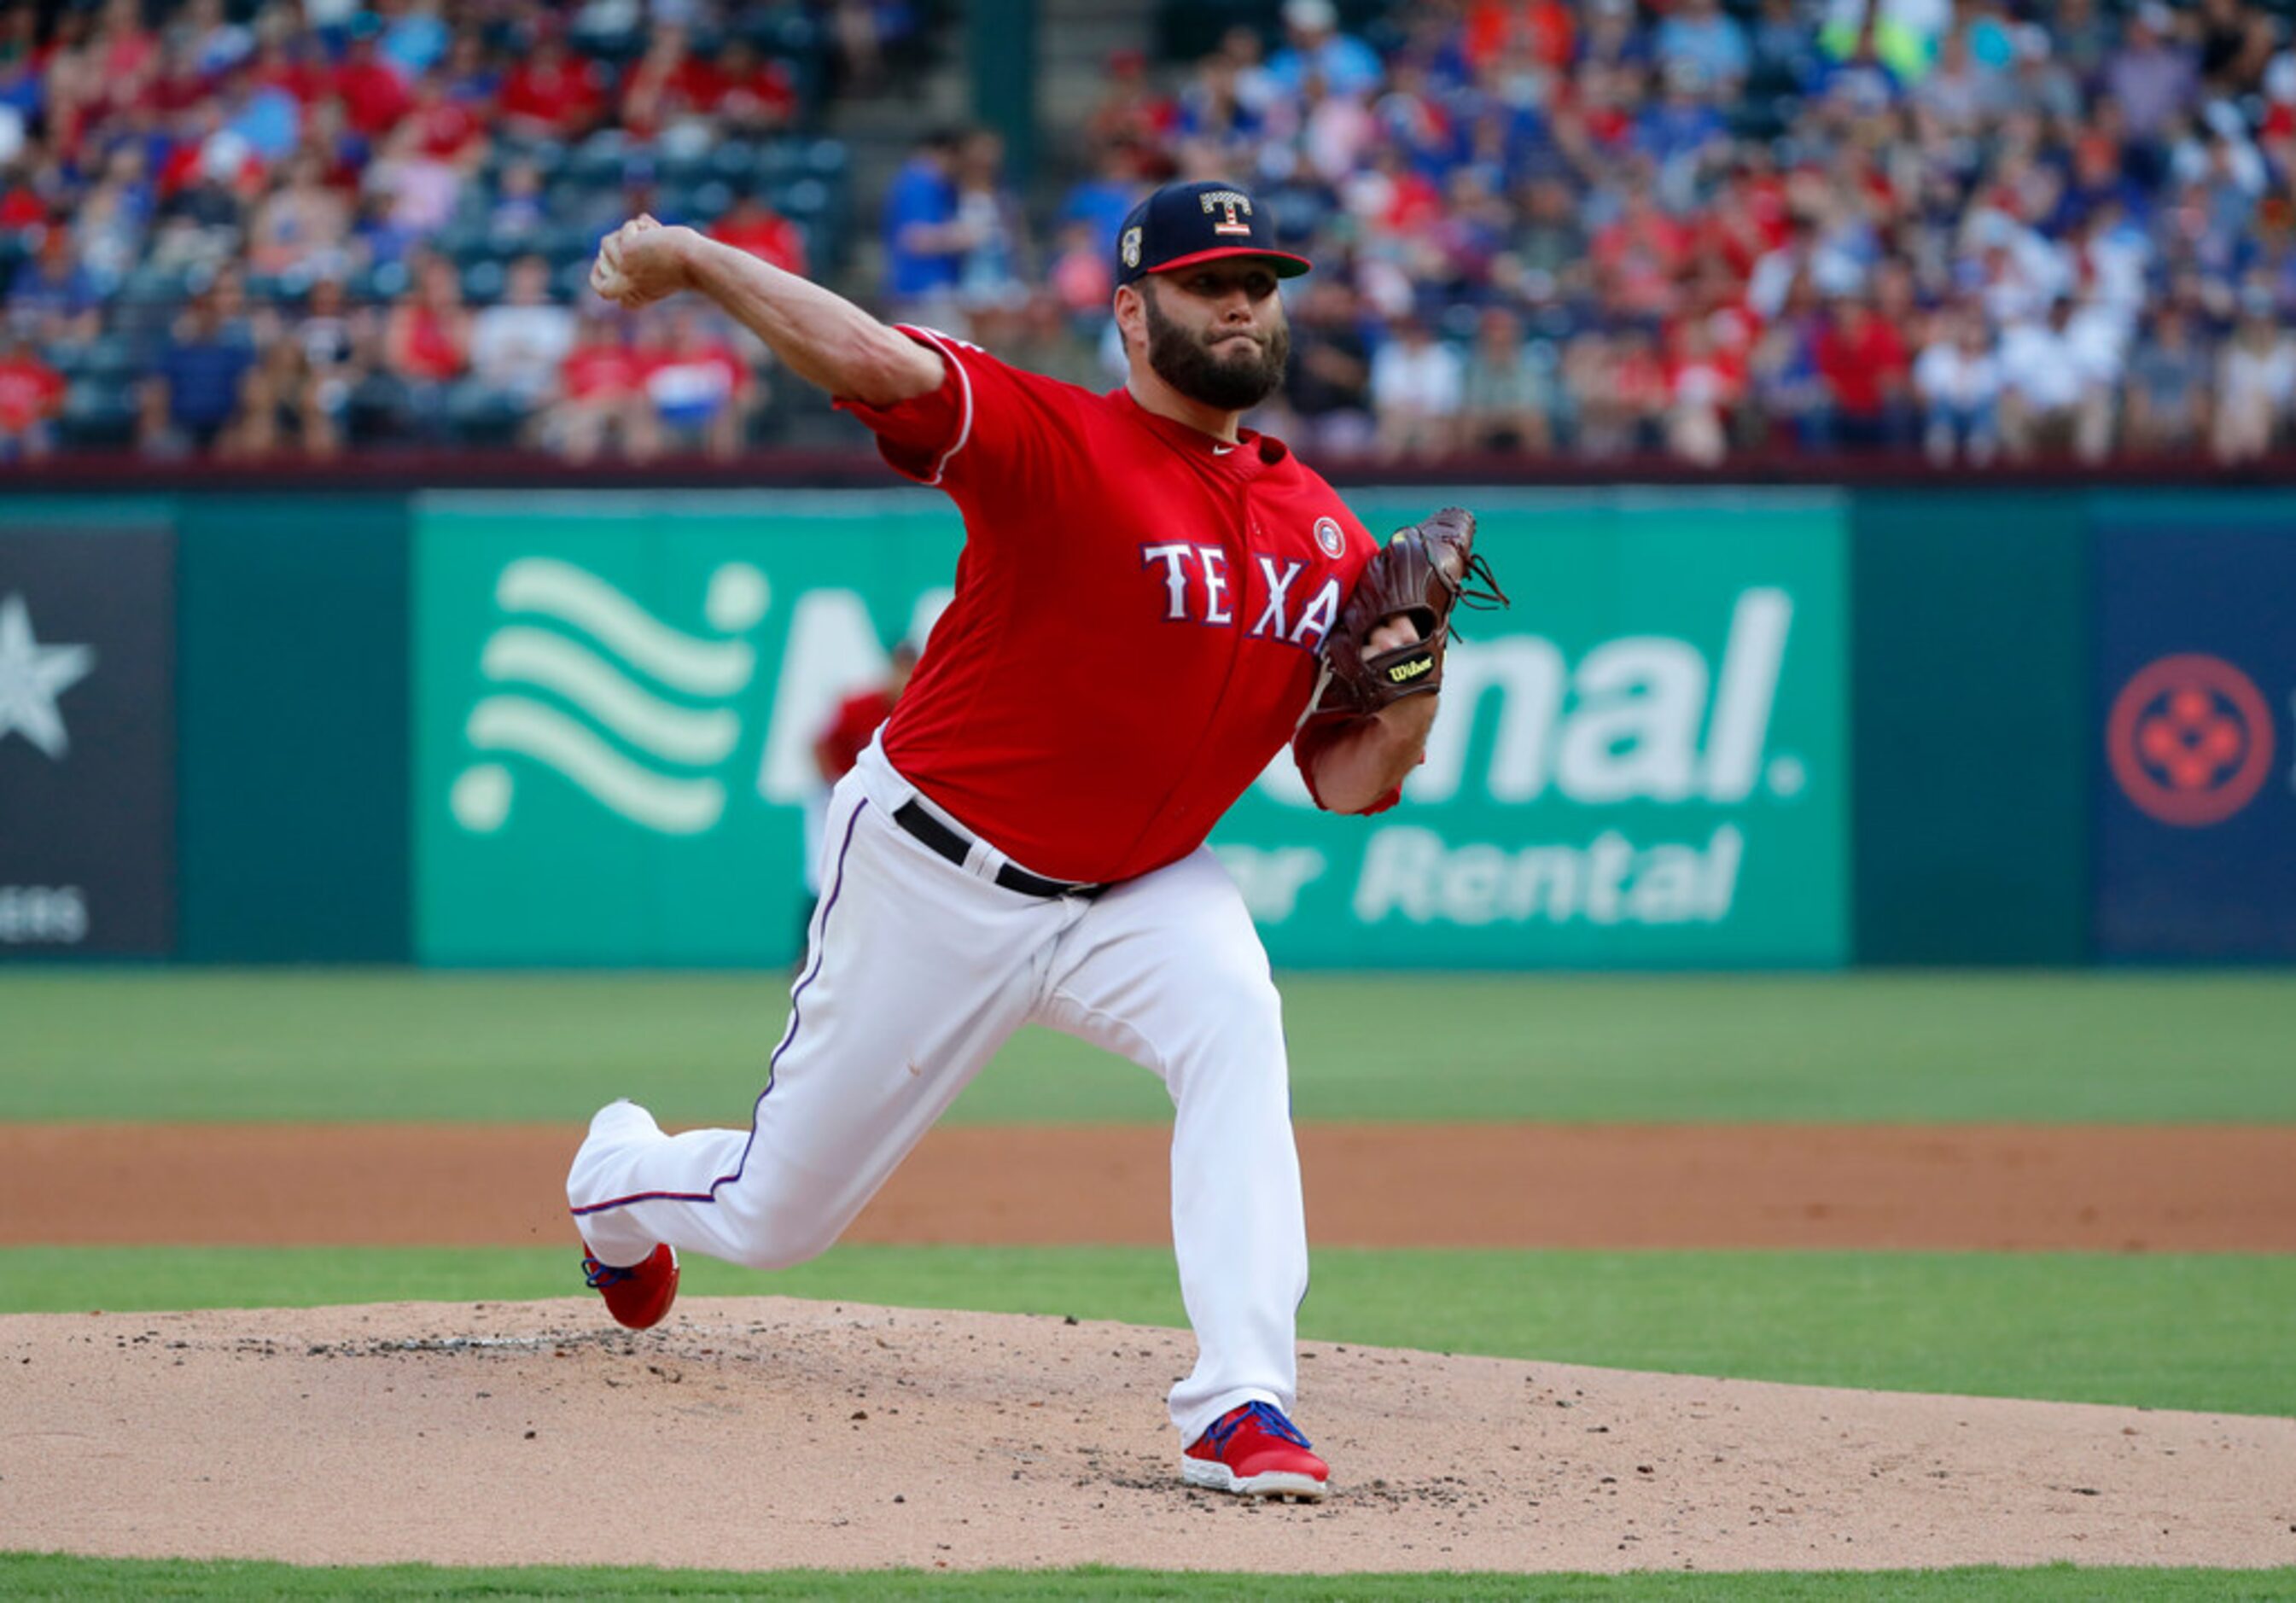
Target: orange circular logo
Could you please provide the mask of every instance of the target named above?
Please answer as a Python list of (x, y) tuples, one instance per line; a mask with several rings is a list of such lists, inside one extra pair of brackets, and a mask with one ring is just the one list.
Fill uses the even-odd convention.
[(2138, 671), (2116, 697), (2108, 719), (2106, 750), (2116, 778), (2129, 800), (2147, 815), (2173, 826), (2201, 827), (2217, 824), (2238, 812), (2259, 793), (2270, 769), (2275, 734), (2267, 703), (2251, 678), (2233, 664), (2205, 654), (2184, 654), (2161, 658)]

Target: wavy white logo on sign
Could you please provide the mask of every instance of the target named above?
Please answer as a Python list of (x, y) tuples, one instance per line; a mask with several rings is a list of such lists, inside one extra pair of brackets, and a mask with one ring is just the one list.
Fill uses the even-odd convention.
[[(616, 588), (581, 567), (552, 558), (529, 556), (509, 563), (498, 577), (495, 600), (508, 620), (495, 629), (480, 652), (480, 673), (498, 685), (547, 692), (581, 714), (579, 718), (522, 688), (506, 688), (484, 695), (472, 710), (465, 734), (478, 751), (517, 756), (552, 769), (611, 811), (644, 827), (668, 834), (696, 834), (715, 826), (724, 811), (725, 786), (707, 771), (723, 761), (740, 740), (740, 719), (730, 703), (750, 685), (758, 665), (755, 648), (737, 637), (763, 618), (770, 600), (767, 579), (750, 563), (728, 563), (711, 573), (704, 601), (704, 618), (722, 638), (701, 638), (662, 621)], [(469, 766), (454, 782), (448, 802), (458, 823), (473, 833), (492, 833), (507, 822), (517, 783), (511, 765), (491, 760)], [(662, 691), (716, 705), (695, 707), (668, 700)]]

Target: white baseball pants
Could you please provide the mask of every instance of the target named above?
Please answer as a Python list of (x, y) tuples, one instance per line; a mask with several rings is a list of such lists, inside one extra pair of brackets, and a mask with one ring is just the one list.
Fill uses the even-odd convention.
[(1024, 1023), (1045, 1023), (1134, 1060), (1161, 1076), (1176, 1106), (1171, 1175), (1173, 1235), (1183, 1297), (1200, 1346), (1196, 1369), (1169, 1393), (1170, 1416), (1187, 1443), (1231, 1408), (1256, 1400), (1292, 1410), (1296, 1393), (1295, 1313), (1308, 1280), (1300, 1179), (1290, 1120), (1285, 1042), (1267, 959), (1237, 890), (1208, 849), (1092, 900), (1034, 898), (995, 884), (1003, 855), (979, 843), (959, 869), (893, 823), (893, 811), (919, 794), (873, 745), (832, 793), (808, 958), (750, 1128), (663, 1135), (642, 1109), (619, 1102), (599, 1114), (569, 1173), (569, 1201), (589, 1246), (606, 1263), (636, 1263), (660, 1243), (763, 1269), (787, 1267), (825, 1251), (1004, 1040)]

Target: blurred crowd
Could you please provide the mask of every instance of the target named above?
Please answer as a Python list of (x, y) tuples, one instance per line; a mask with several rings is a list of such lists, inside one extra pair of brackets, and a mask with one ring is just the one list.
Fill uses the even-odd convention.
[(877, 248), (857, 253), (847, 151), (818, 133), (824, 96), (880, 86), (926, 7), (886, 0), (198, 0), (160, 7), (106, 0), (91, 8), (11, 6), (0, 19), (0, 459), (68, 444), (216, 452), (332, 451), (373, 442), (521, 444), (569, 453), (734, 452), (765, 434), (773, 375), (750, 337), (689, 306), (626, 317), (580, 292), (598, 236), (640, 209), (823, 277), (881, 309), (961, 331), (1020, 364), (1101, 388), (1122, 371), (1108, 311), (1118, 223), (1149, 185), (1177, 177), (1240, 180), (1318, 269), (1291, 289), (1291, 382), (1257, 422), (1319, 450), (1406, 459), (1488, 451), (1603, 461), (1662, 453), (1710, 465), (1754, 453), (1924, 452), (1938, 464), (2175, 456), (2245, 463), (2288, 443), (2296, 390), (2296, 39), (2274, 7), (2230, 0), (1419, 0), (1403, 4), (1164, 0), (1161, 16), (1256, 21), (1203, 31), (1208, 49), (1115, 55), (1079, 140), (1062, 140), (1024, 195), (995, 133), (960, 129), (923, 140), (873, 205)]
[(150, 454), (324, 454), (374, 444), (539, 446), (568, 453), (739, 450), (765, 395), (761, 349), (746, 333), (684, 306), (626, 317), (582, 292), (600, 235), (638, 210), (694, 224), (779, 264), (805, 271), (832, 253), (841, 224), (846, 151), (809, 133), (822, 96), (877, 85), (915, 19), (901, 3), (701, 0), (197, 0), (164, 6), (103, 0), (92, 7), (8, 5), (0, 21), (0, 461), (68, 446), (134, 446)]
[(1318, 268), (1293, 292), (1292, 382), (1266, 423), (1325, 448), (1409, 457), (1497, 450), (1601, 459), (1662, 452), (1701, 464), (1756, 451), (1923, 450), (1937, 463), (2170, 454), (2249, 461), (2286, 440), (2296, 390), (2296, 58), (2284, 18), (2243, 0), (2120, 5), (2085, 0), (1430, 0), (1374, 12), (1349, 31), (1330, 0), (1288, 0), (1278, 37), (1231, 27), (1207, 54), (1167, 64), (1120, 54), (1087, 129), (1092, 172), (1071, 189), (1032, 251), (960, 142), (919, 160), (945, 177), (937, 209), (902, 191), (887, 218), (892, 296), (944, 305), (1060, 370), (1110, 365), (1108, 249), (1130, 198), (1161, 178), (1230, 176), (1247, 184)]

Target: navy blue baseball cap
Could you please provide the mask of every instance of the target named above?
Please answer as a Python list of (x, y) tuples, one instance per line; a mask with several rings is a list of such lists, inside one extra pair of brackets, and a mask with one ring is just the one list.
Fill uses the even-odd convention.
[(1294, 277), (1310, 271), (1311, 264), (1303, 257), (1276, 248), (1273, 218), (1240, 188), (1223, 180), (1179, 182), (1160, 187), (1131, 210), (1119, 233), (1115, 282), (1119, 285), (1132, 284), (1143, 276), (1228, 258), (1252, 257), (1262, 259), (1279, 277)]

